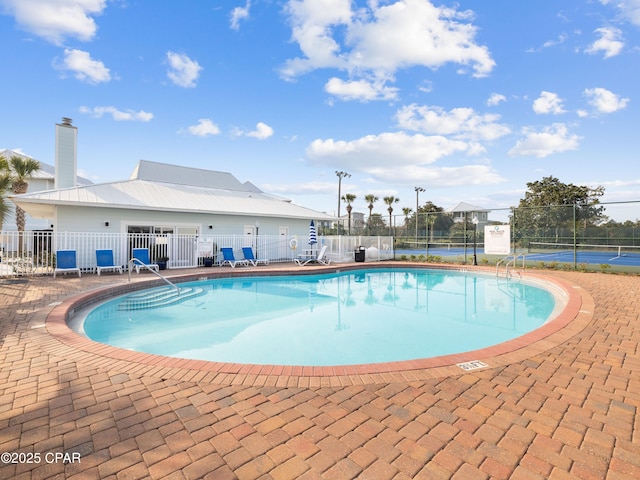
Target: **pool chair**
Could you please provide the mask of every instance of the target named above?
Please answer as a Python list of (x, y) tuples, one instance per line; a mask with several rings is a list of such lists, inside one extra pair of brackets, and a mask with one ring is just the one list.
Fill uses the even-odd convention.
[(300, 257), (293, 260), (299, 266), (304, 266), (310, 263), (318, 263), (324, 265), (330, 265), (330, 259), (326, 257), (327, 245), (324, 245), (320, 250), (317, 256), (309, 257)]
[(242, 249), (245, 260), (249, 261), (253, 266), (257, 266), (261, 263), (266, 265), (270, 264), (268, 259), (258, 259), (254, 257), (253, 251), (251, 247), (243, 247)]
[(72, 273), (77, 272), (79, 277), (81, 277), (81, 272), (77, 265), (76, 250), (58, 250), (56, 253), (56, 267), (53, 273), (53, 278), (55, 279), (57, 273)]
[(223, 255), (223, 260), (220, 266), (228, 264), (234, 269), (236, 265), (249, 266), (249, 261), (245, 259), (236, 260), (233, 251), (232, 247), (222, 247), (221, 251)]
[(134, 264), (135, 270), (136, 268), (136, 273), (140, 273), (140, 269), (144, 266), (157, 272), (159, 269), (159, 265), (154, 263), (150, 262), (149, 254), (149, 250), (145, 248), (135, 248), (132, 250), (133, 258), (137, 260)]
[(122, 274), (123, 270), (122, 266), (118, 265), (114, 263), (113, 251), (109, 249), (105, 249), (101, 250), (96, 250), (96, 258), (97, 264), (95, 268), (98, 276), (100, 276), (102, 271), (116, 271)]

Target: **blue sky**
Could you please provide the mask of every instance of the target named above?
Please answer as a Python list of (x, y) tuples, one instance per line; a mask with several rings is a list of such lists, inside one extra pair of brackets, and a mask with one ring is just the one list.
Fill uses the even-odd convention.
[[(552, 175), (567, 183), (606, 187), (605, 202), (640, 200), (640, 175), (638, 165), (640, 110), (640, 0), (445, 1), (409, 0), (264, 0), (180, 2), (163, 0), (0, 0), (0, 42), (4, 66), (0, 81), (4, 114), (0, 116), (0, 148), (14, 149), (45, 162), (54, 164), (54, 125), (65, 115), (79, 128), (78, 165), (82, 174), (97, 183), (127, 178), (139, 159), (226, 171), (265, 190), (317, 210), (336, 213), (338, 170), (352, 174), (342, 182), (342, 193), (356, 194), (355, 209), (367, 213), (364, 195), (375, 194), (380, 198), (373, 211), (387, 215), (382, 196), (393, 195), (400, 199), (394, 210), (415, 206), (415, 186), (427, 189), (419, 198), (449, 209), (461, 200), (491, 209), (516, 205), (530, 182)], [(637, 209), (625, 211), (624, 218), (640, 218)]]

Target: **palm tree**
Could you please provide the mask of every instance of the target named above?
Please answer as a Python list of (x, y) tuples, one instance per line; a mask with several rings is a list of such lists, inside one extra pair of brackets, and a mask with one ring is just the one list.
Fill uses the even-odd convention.
[(2, 231), (4, 222), (8, 216), (9, 210), (9, 204), (5, 196), (12, 184), (9, 164), (7, 160), (4, 156), (0, 155), (0, 231)]
[(392, 205), (399, 202), (399, 198), (392, 196), (388, 196), (383, 198), (384, 203), (389, 206), (387, 210), (389, 214), (389, 232), (391, 236), (392, 234), (392, 214), (393, 210)]
[[(32, 158), (13, 155), (9, 161), (12, 171), (10, 176), (11, 180), (11, 188), (14, 195), (18, 195), (26, 193), (28, 189), (28, 179), (30, 179), (33, 173), (39, 170), (40, 166), (38, 161)], [(23, 209), (16, 205), (15, 212), (17, 232), (24, 232), (25, 224), (25, 213)], [(22, 253), (23, 245), (23, 236), (19, 234), (18, 241), (18, 251)]]
[(413, 210), (409, 207), (403, 207), (403, 209), (402, 210), (405, 217), (405, 223), (404, 221), (405, 229), (406, 230), (408, 230), (408, 217)]
[(372, 194), (369, 194), (364, 197), (366, 202), (368, 202), (368, 208), (370, 212), (370, 214), (368, 220), (368, 225), (369, 235), (371, 235), (371, 221), (372, 211), (374, 206), (373, 204), (380, 199), (376, 195)]
[(347, 205), (346, 209), (348, 213), (348, 233), (350, 236), (351, 232), (351, 216), (352, 208), (351, 203), (356, 199), (356, 195), (352, 194), (346, 194), (341, 197), (341, 200), (348, 204)]
[(3, 224), (7, 217), (10, 210), (9, 203), (5, 197), (5, 193), (10, 189), (11, 185), (11, 178), (9, 173), (2, 173), (0, 176), (0, 233), (3, 229)]

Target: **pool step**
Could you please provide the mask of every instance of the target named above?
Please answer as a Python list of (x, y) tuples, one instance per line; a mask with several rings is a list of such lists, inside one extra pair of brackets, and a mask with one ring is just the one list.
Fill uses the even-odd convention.
[(158, 290), (151, 292), (141, 292), (128, 295), (118, 306), (118, 310), (126, 311), (157, 308), (171, 305), (179, 303), (191, 298), (202, 295), (204, 290), (198, 287), (182, 287), (178, 290), (172, 288), (163, 290)]

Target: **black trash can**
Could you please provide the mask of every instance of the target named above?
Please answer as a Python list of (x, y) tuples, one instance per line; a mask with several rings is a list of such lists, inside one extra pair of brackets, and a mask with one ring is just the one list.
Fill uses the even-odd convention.
[(365, 262), (365, 254), (366, 250), (364, 246), (360, 246), (355, 248), (354, 256), (355, 262)]

